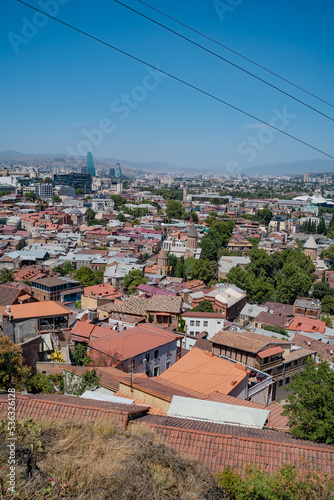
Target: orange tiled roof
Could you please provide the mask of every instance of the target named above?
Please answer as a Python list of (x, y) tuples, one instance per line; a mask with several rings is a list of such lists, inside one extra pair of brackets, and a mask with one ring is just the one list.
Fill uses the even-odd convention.
[(165, 380), (176, 383), (189, 389), (192, 389), (207, 395), (215, 391), (226, 394), (231, 392), (247, 377), (247, 370), (245, 366), (222, 359), (207, 351), (194, 347), (193, 349), (160, 375), (159, 378)]
[(309, 332), (316, 332), (325, 333), (326, 323), (322, 321), (308, 318), (301, 316), (295, 316), (291, 323), (286, 325), (285, 328), (289, 330), (293, 330)]
[[(54, 316), (61, 315), (70, 315), (71, 311), (67, 308), (59, 303), (52, 301), (45, 301), (41, 302), (36, 302), (24, 304), (16, 304), (10, 306), (10, 313), (13, 319), (20, 319), (42, 317)], [(9, 314), (4, 306), (0, 306), (0, 314), (8, 318)]]

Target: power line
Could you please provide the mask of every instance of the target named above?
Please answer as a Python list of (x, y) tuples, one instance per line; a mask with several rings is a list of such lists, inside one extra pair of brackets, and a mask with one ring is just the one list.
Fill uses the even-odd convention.
[(123, 3), (119, 0), (114, 0), (115, 2), (129, 10), (148, 20), (170, 32), (183, 39), (207, 52), (225, 62), (240, 70), (250, 76), (258, 80), (272, 88), (296, 101), (326, 118), (334, 122), (334, 118), (329, 116), (315, 108), (309, 105), (303, 101), (295, 97), (289, 93), (284, 91), (278, 87), (257, 76), (253, 73), (232, 62), (207, 48), (200, 44), (188, 38), (183, 35), (145, 15), (142, 13)]
[(171, 16), (156, 8), (141, 0), (135, 0), (144, 5), (166, 17), (170, 19), (192, 31), (207, 39), (227, 50), (235, 54), (260, 68), (300, 90), (320, 101), (334, 108), (334, 105), (314, 94), (302, 87), (285, 78), (260, 64), (225, 45), (184, 23)]
[(223, 104), (273, 129), (322, 154), (334, 160), (334, 156), (331, 155), (302, 140), (259, 118), (235, 106), (200, 88), (193, 85), (188, 82), (177, 77), (151, 64), (146, 62), (141, 59), (118, 48), (102, 40), (51, 15), (21, 0), (16, 0), (21, 4), (25, 5), (33, 10), (41, 13), (63, 25), (96, 41), (126, 56), (171, 78)]

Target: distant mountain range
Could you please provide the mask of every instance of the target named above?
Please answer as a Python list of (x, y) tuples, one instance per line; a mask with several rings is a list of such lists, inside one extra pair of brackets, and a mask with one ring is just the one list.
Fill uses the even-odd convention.
[[(281, 163), (252, 166), (246, 166), (239, 173), (249, 176), (262, 176), (267, 175), (271, 176), (296, 175), (306, 173), (334, 173), (334, 160), (327, 160), (317, 159), (316, 160), (289, 162), (291, 163)], [(185, 174), (194, 173), (216, 174), (227, 175), (224, 170), (220, 171), (211, 169), (199, 169), (187, 168), (163, 162), (136, 162), (120, 159), (96, 157), (99, 162), (114, 164), (119, 162), (123, 168), (131, 170), (138, 170), (150, 173), (158, 172), (163, 173)], [(8, 150), (0, 152), (0, 159), (5, 159), (9, 160), (14, 159), (20, 160), (38, 158), (67, 158), (67, 154), (26, 154), (16, 151)]]
[(261, 176), (268, 175), (272, 176), (295, 175), (306, 173), (326, 173), (334, 172), (334, 160), (329, 160), (315, 159), (317, 160), (299, 161), (287, 163), (281, 163), (252, 166), (244, 168), (242, 173), (248, 176), (251, 175), (257, 175)]

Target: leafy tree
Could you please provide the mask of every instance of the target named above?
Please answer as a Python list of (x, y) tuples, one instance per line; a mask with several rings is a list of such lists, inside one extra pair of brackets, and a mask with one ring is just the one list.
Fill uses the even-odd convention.
[(86, 215), (88, 223), (90, 220), (94, 220), (96, 215), (96, 212), (90, 208), (89, 207), (86, 211)]
[(181, 219), (184, 213), (184, 209), (181, 202), (175, 200), (171, 200), (167, 202), (166, 211), (166, 216), (170, 219)]
[(192, 311), (203, 312), (214, 312), (214, 310), (212, 304), (209, 300), (203, 300), (203, 301), (199, 303), (196, 307), (192, 309)]
[(81, 309), (81, 300), (79, 300), (75, 302), (75, 308), (80, 309)]
[(53, 376), (48, 375), (41, 373), (37, 373), (30, 378), (27, 385), (28, 392), (35, 394), (39, 393), (48, 394), (55, 393), (56, 391), (53, 379)]
[(266, 226), (268, 226), (271, 220), (273, 215), (272, 211), (268, 208), (268, 205), (266, 205), (263, 209), (259, 210), (256, 215), (256, 219), (258, 220)]
[(300, 268), (291, 263), (284, 265), (280, 276), (278, 280), (275, 295), (275, 300), (279, 302), (293, 304), (297, 297), (306, 296), (311, 287), (313, 282), (312, 277)]
[(204, 259), (213, 260), (218, 260), (218, 254), (221, 248), (226, 246), (231, 237), (234, 225), (234, 222), (222, 222), (218, 220), (214, 220), (211, 225), (209, 232), (202, 238), (201, 243), (202, 253)]
[(82, 188), (79, 188), (75, 189), (75, 194), (77, 195), (81, 195), (85, 194), (85, 190)]
[(86, 370), (79, 378), (73, 372), (64, 374), (64, 389), (66, 393), (79, 396), (83, 394), (87, 390), (96, 390), (100, 385), (100, 381), (101, 375), (97, 375), (96, 370), (92, 368)]
[(0, 390), (7, 390), (12, 388), (20, 390), (26, 385), (31, 371), (23, 365), (22, 351), (21, 347), (10, 341), (9, 337), (5, 336), (0, 336)]
[(214, 278), (215, 274), (214, 271), (210, 265), (210, 261), (206, 259), (202, 260), (196, 260), (192, 267), (191, 271), (191, 275), (192, 279), (197, 279), (202, 280), (205, 284), (209, 283), (210, 280)]
[(47, 184), (52, 184), (53, 181), (52, 180), (50, 177), (46, 177), (43, 182)]
[(61, 196), (55, 195), (52, 197), (52, 201), (55, 203), (59, 203), (63, 200), (59, 197)]
[(329, 314), (327, 314), (323, 313), (321, 316), (321, 321), (325, 322), (329, 328), (332, 328), (333, 324), (333, 323)]
[(137, 290), (137, 286), (141, 284), (146, 284), (148, 280), (144, 278), (142, 273), (140, 269), (136, 269), (129, 272), (123, 279), (123, 283), (124, 287), (128, 294), (132, 294), (136, 292)]
[(334, 295), (334, 289), (331, 288), (328, 282), (321, 282), (319, 283), (315, 283), (313, 286), (312, 296), (316, 299), (322, 300), (326, 295)]
[(125, 204), (126, 204), (126, 199), (122, 197), (122, 196), (118, 194), (113, 194), (115, 195), (111, 195), (110, 200), (111, 198), (114, 202), (114, 206), (116, 210), (121, 207)]
[(35, 192), (35, 191), (32, 190), (25, 194), (25, 197), (27, 197), (29, 201), (34, 202), (37, 200), (37, 196)]
[(262, 328), (267, 331), (271, 331), (279, 334), (287, 336), (288, 334), (287, 330), (286, 330), (283, 328), (273, 325), (266, 325), (262, 327)]
[(91, 360), (90, 359), (87, 355), (87, 344), (85, 343), (77, 343), (75, 346), (72, 356), (73, 361), (76, 366), (85, 366), (89, 365)]
[(74, 279), (80, 281), (84, 287), (89, 286), (100, 284), (103, 282), (103, 272), (101, 271), (92, 271), (88, 266), (84, 266), (77, 270), (74, 276)]
[(334, 485), (333, 478), (319, 472), (315, 473), (311, 471), (309, 467), (301, 465), (298, 468), (289, 464), (285, 464), (272, 474), (266, 472), (259, 467), (251, 466), (247, 467), (243, 474), (238, 473), (235, 469), (226, 467), (222, 472), (218, 474), (218, 482), (223, 494), (223, 498), (237, 500), (322, 500), (331, 498)]
[(322, 312), (328, 314), (334, 314), (334, 296), (332, 295), (325, 295), (322, 300), (321, 302)]
[(311, 360), (307, 360), (305, 368), (301, 373), (295, 375), (288, 389), (292, 394), (288, 396), (283, 415), (288, 416), (288, 420), (291, 431), (294, 436), (303, 439), (308, 439), (329, 444), (334, 443), (334, 373), (328, 362), (323, 360), (317, 365)]
[(118, 221), (123, 222), (123, 223), (127, 221), (127, 220), (126, 216), (122, 213), (119, 213), (116, 218)]
[(14, 274), (13, 270), (9, 269), (2, 269), (0, 272), (0, 282), (3, 284), (8, 282), (12, 282), (14, 279)]

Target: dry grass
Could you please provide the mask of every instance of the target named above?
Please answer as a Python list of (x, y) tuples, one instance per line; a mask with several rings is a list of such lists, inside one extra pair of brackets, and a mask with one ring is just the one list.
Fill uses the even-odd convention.
[(121, 430), (111, 420), (97, 423), (71, 424), (62, 423), (57, 425), (45, 422), (41, 424), (41, 439), (44, 451), (35, 453), (37, 466), (41, 471), (28, 481), (27, 472), (22, 472), (23, 481), (17, 485), (18, 498), (25, 500), (46, 498), (50, 499), (61, 498), (81, 500), (93, 499), (144, 500), (176, 499), (189, 500), (225, 498), (208, 470), (193, 461), (181, 458), (173, 451), (161, 443), (155, 432), (144, 425), (136, 425), (125, 431)]

